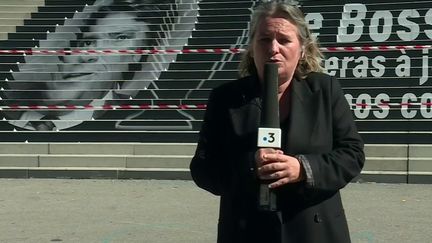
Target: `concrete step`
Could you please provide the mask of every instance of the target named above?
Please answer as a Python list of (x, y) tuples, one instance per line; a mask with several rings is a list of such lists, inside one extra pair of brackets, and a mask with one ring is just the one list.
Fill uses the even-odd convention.
[(24, 167), (20, 168), (14, 167), (0, 167), (0, 178), (21, 178), (25, 179), (30, 178), (57, 178), (80, 179), (136, 179), (181, 180), (191, 180), (190, 172), (186, 169), (170, 168), (143, 168), (139, 169), (127, 168), (111, 168), (79, 167), (70, 167), (72, 168), (64, 167), (30, 167), (26, 168)]
[(0, 0), (0, 7), (9, 6), (37, 6), (44, 5), (45, 1), (46, 0), (21, 0), (17, 1), (11, 0)]
[(188, 167), (195, 149), (196, 144), (158, 143), (57, 143), (0, 143), (0, 178), (97, 178), (120, 179), (178, 179), (187, 180), (191, 179)]
[(28, 13), (37, 12), (38, 8), (39, 5), (33, 4), (35, 5), (24, 5), (20, 6), (14, 5), (0, 5), (0, 13), (3, 18), (3, 13)]
[(98, 155), (191, 155), (195, 152), (196, 143), (0, 143), (0, 154), (55, 154), (62, 155), (60, 154), (83, 155), (89, 154)]
[(14, 155), (3, 154), (0, 158), (0, 167), (97, 167), (130, 168), (188, 168), (192, 156), (186, 155), (105, 155), (18, 155), (12, 154)]
[[(4, 35), (5, 35), (6, 38), (4, 39), (7, 39), (7, 34), (10, 33), (15, 32), (16, 30), (16, 26), (14, 25), (0, 25), (0, 32)], [(0, 15), (2, 14), (1, 12)]]
[(189, 155), (193, 154), (195, 150), (196, 144), (190, 143), (104, 143), (101, 147), (101, 143), (81, 143), (77, 144), (69, 143), (51, 143), (48, 148), (50, 154), (114, 154), (137, 155)]
[(18, 13), (2, 12), (0, 16), (2, 20), (5, 19), (29, 19), (31, 17), (31, 13), (29, 12)]
[(361, 176), (362, 180), (369, 181), (392, 183), (432, 183), (432, 145), (428, 144), (367, 144), (365, 147), (366, 161)]
[[(72, 178), (75, 174), (80, 178), (86, 174), (93, 177), (99, 175), (107, 176), (112, 175), (112, 179), (122, 178), (118, 175), (134, 175), (134, 178), (138, 178), (140, 173), (147, 176), (161, 174), (161, 178), (166, 178), (168, 172), (172, 179), (176, 175), (180, 178), (190, 178), (189, 171), (189, 164), (196, 147), (196, 143), (0, 143), (0, 177), (7, 177), (15, 175), (31, 177), (35, 176), (33, 172), (46, 176), (61, 177), (68, 175)], [(365, 146), (366, 162), (361, 175), (359, 179), (364, 181), (387, 182), (405, 183), (409, 181), (424, 182), (432, 181), (432, 145), (408, 144), (369, 144)], [(42, 173), (45, 170), (47, 174)]]
[(13, 18), (15, 19), (0, 18), (0, 30), (1, 28), (1, 27), (6, 26), (14, 26), (23, 25), (24, 21), (23, 19)]
[(2, 32), (0, 32), (0, 40), (7, 40), (8, 38), (8, 33)]
[[(376, 157), (383, 157), (387, 156), (392, 155), (392, 157), (406, 157), (408, 153), (407, 150), (409, 149), (409, 145), (405, 144), (366, 144), (364, 149), (365, 153), (367, 156)], [(415, 146), (417, 145), (413, 145), (411, 146)]]
[(8, 40), (8, 33), (16, 32), (16, 26), (22, 26), (24, 22), (24, 19), (28, 19), (32, 15), (29, 13), (38, 12), (38, 7), (44, 5), (45, 1), (43, 0), (21, 0), (17, 1), (5, 0), (0, 0), (0, 19), (1, 17), (0, 26), (0, 40)]

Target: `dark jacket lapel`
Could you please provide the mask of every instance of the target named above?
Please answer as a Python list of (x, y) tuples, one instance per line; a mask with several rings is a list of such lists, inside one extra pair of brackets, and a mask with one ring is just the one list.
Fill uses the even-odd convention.
[(319, 121), (318, 119), (320, 110), (320, 102), (322, 93), (321, 90), (313, 91), (310, 88), (306, 80), (293, 80), (291, 85), (292, 85), (291, 109), (289, 119), (287, 143), (287, 152), (295, 154), (301, 153), (303, 149), (308, 148), (308, 146), (311, 142), (311, 138), (315, 128)]
[[(309, 86), (307, 80), (292, 80), (292, 92), (289, 121), (288, 124), (288, 134), (286, 142), (289, 153), (300, 153), (311, 144), (311, 138), (316, 126), (319, 122), (320, 112), (322, 112), (321, 105), (322, 90), (312, 90)], [(235, 102), (238, 103), (229, 110), (234, 131), (238, 136), (242, 137), (246, 136), (251, 137), (256, 136), (257, 130), (260, 124), (261, 108), (260, 88), (258, 78), (249, 77), (241, 80), (238, 84), (236, 95), (241, 96), (241, 102)], [(233, 99), (240, 100), (235, 97), (227, 97), (227, 99)]]
[[(259, 125), (261, 113), (261, 100), (259, 96), (259, 82), (257, 78), (251, 77), (240, 79), (237, 87), (237, 91), (234, 95), (239, 96), (241, 101), (235, 106), (230, 109), (230, 114), (233, 127), (234, 131), (238, 136), (242, 137), (248, 135), (255, 134)], [(237, 99), (237, 97), (226, 97), (229, 99)]]

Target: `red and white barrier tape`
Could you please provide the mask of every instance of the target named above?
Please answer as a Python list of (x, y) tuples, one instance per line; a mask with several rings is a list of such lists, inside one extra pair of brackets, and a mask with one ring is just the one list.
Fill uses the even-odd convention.
[[(206, 104), (190, 105), (171, 105), (167, 104), (153, 105), (144, 104), (142, 105), (108, 105), (98, 106), (86, 105), (82, 106), (74, 105), (68, 105), (64, 106), (60, 105), (50, 105), (46, 106), (38, 105), (27, 105), (29, 106), (22, 105), (0, 106), (0, 110), (166, 110), (170, 109), (183, 110), (206, 109)], [(372, 104), (360, 103), (350, 104), (351, 108), (354, 109), (363, 108), (361, 109), (377, 107), (384, 108), (394, 108), (421, 107), (432, 107), (432, 102), (424, 102), (420, 103), (386, 103)]]
[[(228, 48), (224, 49), (220, 48), (214, 49), (194, 49), (174, 50), (176, 49), (160, 50), (155, 49), (153, 50), (143, 50), (139, 49), (133, 50), (81, 50), (77, 49), (73, 50), (27, 50), (0, 50), (0, 54), (25, 54), (32, 55), (36, 54), (47, 55), (59, 54), (63, 55), (78, 54), (179, 54), (202, 53), (214, 53), (218, 54), (227, 53), (240, 53), (245, 52), (246, 49), (238, 48)], [(337, 52), (378, 51), (390, 51), (413, 50), (432, 49), (432, 45), (398, 45), (396, 46), (370, 46), (348, 47), (324, 47), (320, 48), (321, 51), (326, 52)]]
[(414, 50), (431, 49), (432, 45), (398, 45), (394, 46), (370, 46), (350, 47), (330, 47), (320, 48), (321, 51), (326, 52), (335, 52), (356, 51), (393, 51), (410, 50)]
[(152, 50), (144, 50), (140, 49), (132, 50), (82, 50), (78, 49), (70, 50), (13, 50), (0, 50), (0, 54), (26, 54), (30, 55), (37, 54), (48, 55), (59, 54), (63, 55), (78, 54), (178, 54), (201, 53), (215, 53), (219, 54), (224, 53), (237, 53), (244, 52), (245, 49), (234, 48), (222, 49), (217, 48), (215, 49), (196, 49), (174, 50), (176, 49), (160, 50), (156, 49)]
[(141, 105), (108, 105), (98, 106), (86, 105), (82, 106), (74, 105), (64, 105), (66, 106), (58, 105), (49, 105), (45, 106), (39, 105), (30, 105), (26, 106), (22, 105), (0, 106), (0, 110), (118, 110), (126, 110), (137, 109), (141, 110), (162, 109), (178, 109), (182, 110), (199, 109), (206, 109), (206, 104), (190, 105), (171, 105), (167, 104), (153, 105), (143, 104)]

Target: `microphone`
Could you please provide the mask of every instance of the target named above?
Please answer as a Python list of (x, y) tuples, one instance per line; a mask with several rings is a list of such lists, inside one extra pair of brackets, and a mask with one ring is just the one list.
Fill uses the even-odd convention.
[[(264, 67), (264, 79), (262, 103), (261, 123), (258, 131), (257, 146), (260, 148), (281, 148), (281, 133), (279, 117), (278, 85), (278, 65), (274, 63), (266, 63)], [(269, 181), (261, 181), (259, 189), (259, 209), (266, 211), (277, 211), (276, 195), (274, 191), (268, 187)]]

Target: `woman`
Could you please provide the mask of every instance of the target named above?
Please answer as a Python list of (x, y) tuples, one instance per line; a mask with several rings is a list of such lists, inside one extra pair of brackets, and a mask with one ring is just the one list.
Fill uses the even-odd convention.
[[(360, 173), (364, 162), (363, 143), (358, 133), (349, 108), (339, 84), (336, 79), (323, 73), (320, 64), (322, 55), (308, 28), (303, 15), (298, 7), (285, 3), (271, 1), (262, 4), (256, 8), (252, 16), (249, 48), (240, 66), (243, 78), (214, 89), (210, 96), (196, 152), (190, 166), (192, 177), (198, 186), (214, 194), (221, 196), (218, 235), (218, 243), (237, 242), (285, 242), (306, 243), (313, 242), (326, 243), (351, 242), (339, 191)], [(264, 64), (268, 62), (277, 63), (279, 80), (278, 94), (282, 135), (282, 149), (257, 148), (256, 140), (261, 111), (261, 87), (263, 83)], [(260, 211), (257, 206), (260, 180), (273, 180), (269, 186), (277, 195), (277, 212)]]

